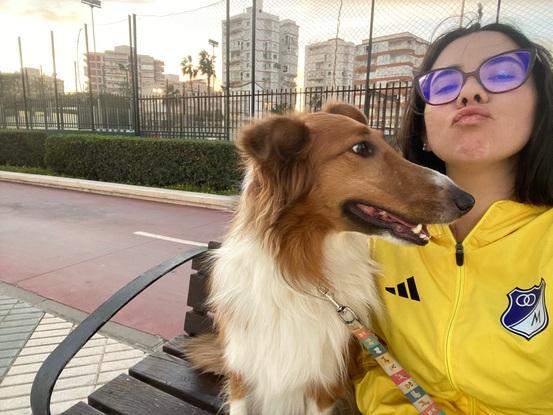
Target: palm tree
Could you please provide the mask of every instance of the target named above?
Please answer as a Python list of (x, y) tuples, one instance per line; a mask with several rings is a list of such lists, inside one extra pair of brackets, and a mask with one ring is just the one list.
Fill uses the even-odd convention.
[(198, 68), (201, 73), (207, 76), (207, 81), (208, 95), (210, 92), (210, 85), (211, 77), (216, 77), (215, 70), (215, 56), (210, 55), (206, 50), (202, 50), (199, 54), (199, 61)]
[(196, 78), (198, 72), (198, 68), (195, 68), (193, 64), (192, 56), (188, 55), (182, 59), (180, 64), (181, 66), (181, 71), (184, 77), (189, 76), (189, 80), (191, 81)]

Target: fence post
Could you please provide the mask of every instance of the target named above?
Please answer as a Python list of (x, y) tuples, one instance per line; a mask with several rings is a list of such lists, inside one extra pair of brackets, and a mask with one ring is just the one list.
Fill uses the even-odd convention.
[[(126, 69), (127, 75), (127, 91), (129, 94), (129, 111), (130, 115), (129, 124), (129, 128), (133, 127), (136, 136), (137, 135), (136, 120), (134, 112), (135, 108), (134, 100), (138, 98), (134, 96), (134, 64), (133, 49), (132, 26), (131, 15), (128, 15), (129, 39), (130, 52), (129, 53), (129, 63)], [(130, 75), (130, 84), (129, 81), (129, 73)]]
[(256, 9), (257, 5), (256, 0), (252, 0), (252, 17), (251, 48), (252, 48), (251, 55), (251, 91), (250, 114), (253, 119), (255, 112), (255, 94), (256, 72)]
[(134, 47), (133, 56), (134, 60), (135, 70), (134, 85), (135, 107), (135, 135), (140, 136), (140, 123), (139, 100), (139, 86), (138, 79), (139, 77), (137, 47), (137, 37), (136, 18), (136, 14), (133, 14), (133, 25)]
[[(58, 97), (57, 80), (56, 63), (55, 59), (54, 38), (53, 31), (51, 31), (51, 45), (52, 49), (53, 69), (54, 87), (55, 101), (56, 109), (57, 125), (57, 129), (60, 130), (60, 115)], [(89, 83), (90, 81), (90, 76), (89, 77)], [(88, 53), (87, 55), (87, 60), (88, 58)], [(90, 75), (90, 71), (89, 74)]]
[(88, 37), (87, 24), (85, 24), (85, 41), (86, 47), (87, 65), (87, 69), (89, 84), (88, 82), (89, 92), (89, 101), (91, 116), (91, 125), (92, 131), (95, 131), (94, 120), (94, 114), (93, 99), (92, 86), (91, 71), (90, 67), (89, 50)]
[(368, 118), (369, 108), (369, 102), (368, 98), (369, 86), (370, 72), (370, 68), (372, 61), (372, 46), (373, 32), (374, 12), (375, 0), (371, 0), (371, 16), (370, 25), (369, 44), (367, 50), (367, 71), (365, 85), (365, 94), (364, 113)]
[(225, 64), (226, 66), (226, 82), (225, 115), (225, 131), (226, 139), (230, 141), (230, 80), (230, 0), (226, 0), (226, 60)]
[(21, 39), (19, 36), (18, 39), (19, 51), (20, 59), (21, 75), (22, 79), (23, 99), (24, 97), (25, 125), (27, 130), (29, 128), (28, 115), (27, 99), (26, 92), (26, 88), (25, 75), (24, 71), (22, 55)]

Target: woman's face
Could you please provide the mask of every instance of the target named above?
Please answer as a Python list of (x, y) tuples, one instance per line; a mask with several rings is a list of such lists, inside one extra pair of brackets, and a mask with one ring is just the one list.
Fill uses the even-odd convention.
[[(537, 101), (537, 95), (532, 76), (518, 89), (502, 93), (488, 93), (472, 75), (466, 81), (457, 99), (451, 103), (440, 105), (426, 105), (424, 113), (428, 144), (428, 148), (446, 163), (447, 167), (485, 166), (495, 163), (516, 160), (515, 155), (526, 145), (531, 133)], [(483, 61), (497, 54), (519, 48), (517, 44), (503, 33), (485, 31), (471, 34), (458, 39), (449, 44), (438, 57), (432, 69), (458, 65), (463, 72), (475, 71)], [(470, 115), (457, 119), (464, 108), (481, 109), (484, 115)]]

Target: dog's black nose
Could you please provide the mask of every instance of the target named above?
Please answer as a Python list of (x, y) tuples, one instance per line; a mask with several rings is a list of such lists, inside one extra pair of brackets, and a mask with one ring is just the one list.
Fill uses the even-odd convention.
[(463, 212), (467, 212), (474, 206), (475, 202), (475, 200), (473, 196), (463, 191), (457, 191), (454, 197), (454, 201), (459, 210)]

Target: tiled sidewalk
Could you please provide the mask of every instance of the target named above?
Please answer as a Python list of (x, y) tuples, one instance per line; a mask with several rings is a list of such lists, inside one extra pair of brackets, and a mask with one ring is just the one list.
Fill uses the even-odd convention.
[[(40, 310), (22, 301), (5, 296), (0, 296), (0, 415), (31, 415), (29, 396), (35, 375), (43, 361), (70, 332), (75, 327), (73, 323)], [(100, 334), (96, 334), (69, 363), (60, 376), (52, 395), (51, 414), (59, 414), (81, 400), (85, 400), (88, 395), (141, 360), (145, 352)]]

